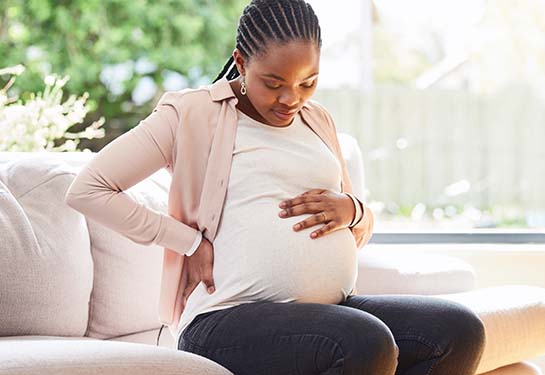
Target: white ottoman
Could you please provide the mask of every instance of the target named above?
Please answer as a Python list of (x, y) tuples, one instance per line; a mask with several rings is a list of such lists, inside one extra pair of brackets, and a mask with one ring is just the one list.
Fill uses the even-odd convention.
[(475, 289), (475, 273), (473, 267), (468, 263), (460, 259), (446, 255), (438, 254), (420, 254), (412, 252), (408, 253), (381, 253), (377, 250), (369, 251), (364, 248), (359, 252), (359, 267), (356, 285), (356, 294), (363, 295), (390, 294), (410, 294), (429, 295), (464, 292)]
[(502, 367), (492, 371), (479, 374), (482, 375), (543, 375), (543, 373), (538, 366), (531, 363), (525, 362), (520, 362), (518, 363)]
[[(486, 336), (486, 346), (476, 374), (479, 374), (545, 354), (545, 288), (523, 285), (507, 285), (503, 286), (486, 288), (461, 293), (437, 295), (436, 297), (458, 302), (468, 307), (479, 315), (485, 326)], [(491, 374), (498, 375), (511, 375), (540, 374), (532, 364), (521, 364), (516, 368), (506, 368)]]

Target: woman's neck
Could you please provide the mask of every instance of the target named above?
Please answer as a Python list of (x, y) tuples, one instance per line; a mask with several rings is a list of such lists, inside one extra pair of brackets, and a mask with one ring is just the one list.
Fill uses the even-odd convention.
[(246, 95), (242, 95), (240, 91), (241, 85), (240, 78), (237, 78), (229, 82), (234, 93), (238, 100), (236, 107), (238, 109), (251, 118), (262, 123), (267, 124), (266, 120), (259, 114)]

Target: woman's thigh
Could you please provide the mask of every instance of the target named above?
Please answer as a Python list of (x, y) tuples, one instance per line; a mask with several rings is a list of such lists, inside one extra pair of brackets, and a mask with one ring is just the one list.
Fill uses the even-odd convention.
[(355, 374), (394, 375), (397, 364), (398, 349), (391, 332), (384, 322), (367, 312), (347, 306), (310, 303), (280, 303), (260, 301), (213, 312), (195, 320), (184, 330), (177, 349), (195, 353), (208, 358), (222, 365), (237, 375), (250, 374), (305, 374), (342, 374), (346, 375)]
[(478, 315), (460, 303), (431, 296), (413, 295), (355, 295), (349, 297), (340, 305), (354, 308), (371, 314), (386, 324), (392, 332), (399, 350), (398, 367), (396, 374), (473, 374), (476, 369), (484, 348), (484, 326)]

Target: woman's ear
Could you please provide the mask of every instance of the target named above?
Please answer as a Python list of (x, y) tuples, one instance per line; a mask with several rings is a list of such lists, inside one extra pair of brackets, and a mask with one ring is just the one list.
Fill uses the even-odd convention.
[(234, 48), (236, 49), (233, 52), (233, 58), (235, 63), (237, 67), (237, 69), (240, 74), (241, 75), (245, 75), (245, 72), (246, 62), (244, 58), (238, 49)]

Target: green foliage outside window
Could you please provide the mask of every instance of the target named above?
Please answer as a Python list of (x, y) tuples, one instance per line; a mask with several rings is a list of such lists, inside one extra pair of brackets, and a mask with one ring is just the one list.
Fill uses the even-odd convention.
[[(86, 92), (90, 95), (87, 103), (91, 109), (87, 120), (92, 123), (104, 115), (106, 136), (99, 140), (95, 139), (90, 148), (95, 151), (136, 124), (149, 113), (163, 91), (168, 77), (176, 77), (178, 84), (191, 87), (211, 82), (219, 72), (234, 48), (237, 20), (248, 0), (182, 0), (160, 1), (132, 0), (87, 0), (65, 1), (43, 0), (9, 0), (0, 2), (0, 67), (23, 64), (28, 71), (19, 77), (11, 95), (22, 97), (44, 90), (44, 76), (51, 74), (71, 77), (64, 89), (69, 93), (78, 94)], [(153, 96), (134, 100), (135, 88), (144, 82)], [(10, 77), (0, 75), (0, 84), (5, 84)], [(82, 141), (81, 148), (90, 146)]]

